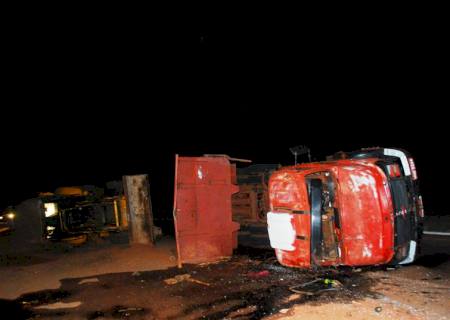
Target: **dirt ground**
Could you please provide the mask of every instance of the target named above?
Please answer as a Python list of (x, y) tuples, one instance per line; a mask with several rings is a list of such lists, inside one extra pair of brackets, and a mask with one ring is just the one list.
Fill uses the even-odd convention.
[[(450, 237), (427, 236), (424, 240), (422, 255), (415, 264), (394, 269), (385, 267), (328, 269), (314, 272), (281, 267), (276, 261), (272, 250), (239, 248), (230, 260), (208, 265), (186, 265), (181, 269), (175, 267), (175, 252), (173, 239), (165, 238), (154, 247), (130, 247), (124, 244), (111, 244), (100, 246), (88, 246), (60, 251), (51, 250), (32, 255), (16, 254), (3, 255), (0, 260), (0, 306), (3, 314), (8, 313), (11, 319), (216, 319), (376, 319), (446, 319), (450, 317)], [(309, 286), (301, 288), (300, 284), (314, 282)], [(174, 284), (165, 283), (170, 278)]]

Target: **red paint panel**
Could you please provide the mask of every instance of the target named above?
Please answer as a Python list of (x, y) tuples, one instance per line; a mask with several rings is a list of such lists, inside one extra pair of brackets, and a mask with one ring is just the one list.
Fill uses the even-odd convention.
[(390, 193), (388, 188), (386, 188), (387, 181), (381, 169), (370, 163), (360, 164), (356, 163), (352, 165), (344, 166), (338, 169), (339, 182), (340, 209), (342, 224), (342, 235), (343, 233), (342, 246), (344, 247), (342, 260), (345, 265), (362, 265), (381, 264), (389, 262), (393, 256), (392, 209)]
[(308, 268), (311, 266), (310, 247), (310, 215), (308, 214), (300, 215), (296, 214), (292, 214), (293, 217), (292, 222), (295, 232), (296, 230), (297, 238), (293, 245), (296, 248), (292, 251), (287, 251), (279, 249), (274, 249), (278, 260), (282, 265), (291, 267), (295, 267)]
[(232, 256), (233, 248), (237, 246), (237, 231), (240, 225), (232, 221), (231, 195), (238, 191), (238, 187), (232, 183), (235, 181), (235, 167), (224, 157), (176, 157), (175, 193), (174, 198), (174, 216), (179, 265), (183, 263), (198, 263), (214, 261), (222, 257)]
[[(273, 174), (270, 179), (269, 183), (270, 193), (271, 211), (275, 213), (279, 212), (281, 213), (285, 212), (302, 211), (309, 212), (310, 208), (309, 204), (304, 175), (298, 173), (294, 171), (281, 171)], [(293, 267), (301, 267), (305, 268), (310, 267), (310, 227), (311, 223), (309, 214), (291, 214), (292, 218), (291, 222), (296, 234), (297, 238), (293, 244), (295, 250), (289, 251), (279, 249), (275, 249), (276, 255), (279, 262), (283, 265)]]
[(286, 210), (290, 211), (297, 210), (302, 211), (309, 210), (309, 205), (308, 196), (306, 188), (305, 178), (303, 174), (288, 170), (276, 172), (271, 176), (269, 183), (271, 192), (269, 196), (271, 204), (271, 210), (276, 211), (282, 211)]

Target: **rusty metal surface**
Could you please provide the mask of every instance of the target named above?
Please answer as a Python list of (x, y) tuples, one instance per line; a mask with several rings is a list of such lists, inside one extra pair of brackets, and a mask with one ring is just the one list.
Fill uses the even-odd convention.
[(233, 184), (235, 168), (226, 157), (180, 157), (176, 155), (176, 164), (174, 204), (174, 215), (179, 267), (183, 263), (198, 263), (214, 261), (220, 258), (232, 255), (233, 248), (237, 246), (237, 231), (240, 225), (232, 221), (231, 195), (238, 191), (238, 187)]
[(128, 211), (127, 202), (125, 196), (121, 195), (120, 197), (119, 195), (120, 211), (120, 226), (122, 230), (124, 230), (128, 229)]
[(149, 188), (149, 183), (148, 176), (144, 174), (145, 175), (138, 175), (124, 176), (123, 181), (126, 200), (127, 198), (128, 223), (130, 238), (130, 243), (137, 244), (146, 244), (153, 243), (153, 218)]
[(248, 224), (262, 222), (266, 221), (266, 215), (270, 208), (268, 190), (268, 184), (269, 178), (273, 171), (277, 170), (281, 166), (276, 164), (257, 164), (242, 168), (237, 169), (237, 181), (239, 185), (239, 192), (233, 195), (232, 199), (233, 211), (233, 220), (238, 221), (242, 224)]
[(251, 185), (239, 185), (239, 192), (233, 195), (232, 199), (233, 217), (234, 221), (244, 222), (251, 221), (256, 222), (260, 220), (259, 216), (258, 199), (258, 191)]

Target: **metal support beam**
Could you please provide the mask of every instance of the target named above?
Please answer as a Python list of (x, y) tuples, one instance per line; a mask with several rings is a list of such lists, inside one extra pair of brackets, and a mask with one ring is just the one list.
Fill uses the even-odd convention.
[(150, 196), (148, 175), (145, 174), (141, 175), (124, 176), (123, 181), (124, 189), (127, 202), (128, 214), (128, 221), (130, 241), (131, 244), (152, 244), (154, 240), (153, 233), (153, 216)]

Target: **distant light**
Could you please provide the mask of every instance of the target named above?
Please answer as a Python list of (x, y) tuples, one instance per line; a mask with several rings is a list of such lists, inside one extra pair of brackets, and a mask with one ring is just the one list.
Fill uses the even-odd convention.
[(15, 218), (15, 214), (11, 212), (12, 213), (9, 213), (6, 215), (8, 219), (13, 220)]
[(44, 204), (45, 210), (45, 217), (50, 217), (55, 215), (59, 212), (58, 211), (57, 203), (46, 203)]
[(2, 216), (0, 216), (0, 220), (3, 220), (5, 218)]

